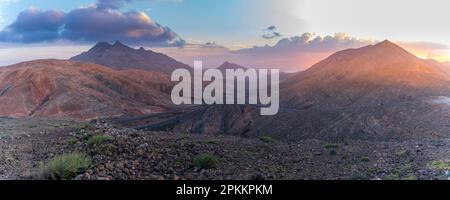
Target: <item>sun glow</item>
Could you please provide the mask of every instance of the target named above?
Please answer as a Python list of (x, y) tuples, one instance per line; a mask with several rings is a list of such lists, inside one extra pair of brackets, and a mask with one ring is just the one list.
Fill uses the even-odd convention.
[(433, 59), (440, 62), (449, 62), (450, 60), (450, 48), (445, 45), (439, 45), (431, 43), (425, 43), (419, 44), (421, 43), (402, 42), (398, 42), (400, 46), (401, 46), (415, 55), (420, 58), (425, 59)]
[(436, 60), (440, 62), (450, 62), (450, 55), (440, 55), (442, 56), (433, 57), (432, 59)]
[(450, 60), (450, 52), (445, 53), (441, 54), (437, 54), (433, 53), (415, 50), (410, 51), (418, 57), (424, 59), (432, 59), (441, 62), (449, 62)]

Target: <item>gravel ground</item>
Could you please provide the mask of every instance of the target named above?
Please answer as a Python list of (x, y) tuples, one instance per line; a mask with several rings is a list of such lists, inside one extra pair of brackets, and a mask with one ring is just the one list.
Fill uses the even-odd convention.
[[(269, 179), (369, 179), (373, 180), (382, 179), (447, 179), (446, 173), (450, 168), (450, 143), (448, 139), (420, 141), (386, 142), (350, 141), (343, 143), (329, 143), (317, 140), (305, 140), (289, 143), (275, 141), (268, 138), (242, 138), (230, 136), (185, 134), (165, 132), (144, 132), (131, 129), (119, 129), (107, 124), (99, 123), (87, 125), (75, 123), (69, 125), (44, 131), (31, 131), (26, 134), (14, 135), (7, 139), (0, 139), (1, 156), (0, 167), (0, 179), (35, 179), (40, 165), (46, 163), (57, 155), (74, 152), (80, 152), (90, 157), (92, 161), (91, 167), (76, 177), (76, 179), (99, 180), (178, 180)], [(207, 154), (217, 159), (217, 166), (207, 168), (201, 167), (195, 162), (198, 157)], [(94, 135), (109, 135), (111, 140), (98, 145), (89, 145), (86, 139)]]

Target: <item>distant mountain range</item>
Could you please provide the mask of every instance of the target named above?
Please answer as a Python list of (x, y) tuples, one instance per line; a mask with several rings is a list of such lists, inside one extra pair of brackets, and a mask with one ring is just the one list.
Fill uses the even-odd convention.
[(106, 66), (116, 69), (137, 69), (149, 71), (163, 72), (170, 75), (173, 70), (180, 68), (191, 69), (191, 67), (172, 58), (164, 54), (154, 52), (150, 50), (145, 50), (144, 48), (134, 49), (123, 44), (118, 41), (112, 45), (106, 42), (101, 42), (97, 44), (89, 50), (71, 58), (70, 60), (88, 62)]
[[(104, 42), (100, 42), (86, 52), (67, 60), (39, 60), (27, 62), (0, 68), (0, 102), (7, 106), (0, 108), (0, 116), (17, 117), (63, 117), (81, 119), (91, 119), (101, 117), (113, 117), (122, 115), (133, 116), (165, 111), (173, 106), (170, 98), (170, 94), (173, 84), (170, 80), (170, 74), (172, 70), (179, 68), (192, 69), (188, 66), (166, 55), (143, 49), (134, 49), (117, 42), (113, 45)], [(224, 69), (234, 67), (245, 68), (238, 65), (226, 62), (220, 67)]]
[[(99, 43), (87, 52), (74, 57), (70, 60), (40, 60), (21, 63), (0, 69), (0, 103), (7, 106), (0, 107), (0, 116), (21, 117), (64, 117), (80, 119), (91, 119), (99, 117), (136, 116), (171, 111), (166, 119), (157, 119), (165, 128), (196, 133), (227, 134), (246, 136), (268, 136), (282, 140), (296, 140), (308, 138), (336, 141), (344, 141), (348, 139), (377, 140), (401, 140), (415, 138), (425, 138), (448, 137), (450, 132), (450, 65), (432, 60), (420, 59), (392, 42), (384, 41), (375, 45), (337, 52), (302, 72), (294, 74), (280, 73), (280, 98), (280, 113), (274, 116), (260, 116), (258, 107), (247, 105), (211, 105), (180, 116), (174, 113), (185, 112), (179, 107), (173, 106), (170, 99), (170, 92), (173, 85), (169, 75), (175, 68), (192, 68), (165, 55), (146, 50), (142, 48), (136, 50), (117, 42), (113, 45), (106, 43)], [(237, 64), (226, 62), (217, 68), (220, 70), (246, 68)], [(149, 118), (145, 123), (152, 122)]]
[(223, 105), (211, 106), (207, 111), (179, 124), (173, 127), (183, 129), (190, 127), (197, 127), (191, 132), (199, 132), (229, 134), (234, 134), (246, 136), (257, 136), (266, 135), (283, 140), (296, 140), (308, 138), (336, 141), (344, 141), (348, 139), (389, 140), (419, 138), (448, 137), (450, 120), (450, 84), (449, 67), (439, 62), (420, 59), (390, 41), (384, 41), (378, 44), (356, 49), (350, 49), (338, 52), (325, 59), (303, 72), (297, 74), (281, 83), (280, 88), (281, 107), (278, 115), (272, 116), (259, 116), (259, 109), (251, 106), (231, 106)]

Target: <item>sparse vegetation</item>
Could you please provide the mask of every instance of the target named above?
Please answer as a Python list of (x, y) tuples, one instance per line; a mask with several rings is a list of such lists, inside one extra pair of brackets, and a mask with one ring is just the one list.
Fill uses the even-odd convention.
[(68, 141), (69, 146), (70, 145), (74, 145), (78, 143), (78, 139), (74, 138), (70, 139)]
[(363, 156), (359, 159), (363, 162), (369, 162), (370, 161), (369, 157), (365, 156)]
[(392, 169), (386, 176), (385, 179), (390, 180), (414, 180), (418, 178), (411, 174), (411, 168), (412, 168), (411, 164), (400, 164), (402, 165), (397, 165), (396, 168)]
[(206, 143), (209, 144), (216, 144), (219, 143), (215, 140), (207, 140)]
[(407, 176), (401, 179), (404, 180), (418, 180), (418, 178), (417, 177), (413, 175), (408, 175), (410, 176)]
[(87, 133), (92, 129), (94, 128), (90, 125), (88, 124), (82, 124), (84, 125), (79, 125), (79, 126), (75, 128), (75, 132), (78, 134), (85, 134)]
[(441, 160), (435, 160), (437, 161), (433, 161), (428, 164), (428, 167), (432, 169), (445, 170), (450, 170), (450, 161), (446, 160), (447, 161)]
[(91, 160), (83, 154), (77, 153), (68, 154), (57, 156), (47, 163), (47, 165), (41, 166), (39, 173), (40, 178), (54, 180), (69, 180), (75, 178), (78, 174), (83, 172), (84, 170), (88, 169), (91, 164)]
[(108, 135), (96, 135), (91, 137), (90, 137), (88, 141), (87, 142), (88, 145), (91, 146), (95, 146), (109, 142), (113, 140), (113, 137)]
[(219, 164), (219, 160), (213, 155), (207, 154), (203, 154), (199, 156), (194, 160), (194, 162), (195, 166), (201, 169), (215, 169), (217, 168)]
[(329, 149), (335, 149), (339, 148), (339, 145), (337, 144), (326, 144), (324, 147), (324, 148)]
[(399, 175), (398, 171), (394, 171), (386, 175), (385, 179), (388, 180), (398, 180), (400, 179), (400, 175)]
[(376, 175), (379, 171), (379, 169), (374, 167), (367, 169), (367, 172), (366, 170), (367, 175), (373, 176)]
[(89, 151), (90, 154), (93, 155), (100, 154), (98, 153), (109, 155), (113, 153), (117, 150), (117, 146), (116, 146), (113, 144), (101, 144), (96, 146), (94, 147), (96, 148), (91, 148)]
[(405, 150), (400, 150), (396, 152), (396, 155), (399, 157), (403, 157), (409, 154), (409, 151)]
[(263, 136), (259, 138), (260, 140), (261, 141), (267, 143), (276, 143), (276, 140), (268, 136)]

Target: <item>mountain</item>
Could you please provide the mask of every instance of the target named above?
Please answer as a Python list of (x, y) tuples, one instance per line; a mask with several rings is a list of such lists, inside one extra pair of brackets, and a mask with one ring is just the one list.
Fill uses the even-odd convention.
[(164, 54), (154, 52), (150, 50), (145, 50), (144, 48), (134, 49), (127, 46), (118, 41), (112, 45), (105, 42), (101, 42), (97, 44), (89, 50), (71, 58), (70, 60), (88, 62), (106, 66), (116, 69), (138, 69), (142, 70), (162, 72), (170, 75), (172, 71), (179, 68), (191, 69), (189, 66), (174, 59)]
[(445, 68), (445, 69), (449, 74), (450, 72), (450, 62), (444, 62), (443, 64)]
[(119, 71), (99, 65), (74, 61), (58, 60), (39, 60), (8, 66), (0, 69), (0, 104), (5, 105), (0, 108), (0, 116), (17, 117), (64, 117), (80, 119), (91, 119), (99, 117), (108, 117), (120, 115), (139, 115), (164, 111), (170, 107), (170, 93), (171, 83), (169, 78), (166, 74), (137, 70), (127, 70)]
[(434, 63), (430, 63), (430, 61), (421, 59), (410, 53), (393, 43), (388, 41), (384, 41), (375, 45), (368, 46), (358, 49), (351, 49), (338, 52), (334, 54), (303, 72), (289, 79), (281, 86), (283, 98), (285, 103), (296, 106), (315, 106), (323, 108), (328, 107), (345, 106), (359, 104), (363, 105), (368, 103), (372, 105), (385, 103), (389, 101), (396, 101), (421, 96), (446, 94), (450, 77), (443, 68), (444, 66), (438, 62)]
[(228, 69), (234, 69), (232, 70), (241, 69), (246, 70), (247, 68), (237, 64), (226, 61), (227, 62), (225, 62), (221, 65), (218, 67), (216, 68), (218, 69), (223, 72), (224, 72)]
[(307, 70), (287, 80), (280, 85), (281, 106), (287, 110), (272, 118), (265, 118), (259, 121), (260, 125), (254, 134), (259, 130), (265, 130), (271, 133), (275, 137), (282, 137), (291, 139), (312, 138), (331, 140), (363, 139), (372, 140), (381, 140), (444, 137), (448, 137), (450, 121), (448, 115), (450, 108), (443, 100), (450, 99), (450, 78), (443, 64), (421, 59), (388, 40), (377, 44), (357, 49), (351, 49), (338, 52), (316, 64)]
[(420, 59), (392, 42), (384, 41), (378, 44), (355, 49), (350, 49), (338, 52), (321, 61), (305, 71), (299, 73), (281, 83), (280, 88), (280, 110), (278, 114), (273, 116), (259, 116), (259, 107), (254, 107), (250, 105), (214, 105), (178, 124), (173, 124), (175, 129), (185, 130), (190, 126), (192, 132), (231, 134), (252, 137), (269, 136), (280, 140), (291, 141), (296, 141), (304, 139), (316, 139), (334, 141), (359, 140), (382, 141), (389, 140), (430, 139), (450, 136), (450, 78), (444, 65), (438, 62)]

